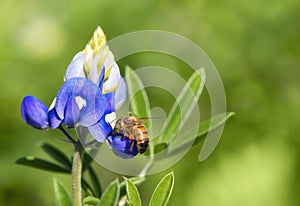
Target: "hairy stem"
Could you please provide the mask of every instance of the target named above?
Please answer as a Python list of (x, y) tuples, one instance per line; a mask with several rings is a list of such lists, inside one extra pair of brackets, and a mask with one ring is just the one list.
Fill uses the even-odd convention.
[(82, 166), (83, 160), (84, 150), (80, 141), (78, 140), (74, 145), (75, 149), (73, 158), (72, 173), (72, 192), (73, 206), (82, 206), (82, 200), (81, 202), (82, 197), (81, 186)]

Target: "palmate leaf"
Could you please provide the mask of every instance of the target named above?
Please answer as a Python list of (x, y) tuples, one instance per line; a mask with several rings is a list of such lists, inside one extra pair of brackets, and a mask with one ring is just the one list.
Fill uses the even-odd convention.
[(179, 142), (175, 145), (171, 145), (168, 151), (167, 155), (172, 155), (182, 151), (182, 150), (186, 149), (186, 146), (193, 144), (193, 146), (199, 143), (208, 132), (213, 130), (224, 124), (227, 120), (235, 114), (236, 113), (230, 112), (229, 113), (216, 115), (210, 119), (204, 120), (204, 121), (200, 123), (197, 134), (195, 135), (196, 134), (187, 135), (186, 137), (182, 138), (184, 140)]
[(205, 72), (203, 68), (200, 68), (193, 73), (180, 93), (177, 99), (173, 105), (166, 121), (166, 126), (160, 136), (158, 143), (171, 143), (176, 137), (177, 133), (190, 115), (192, 111), (197, 104), (199, 98), (203, 90), (206, 76), (205, 77)]
[(72, 164), (70, 160), (66, 155), (66, 154), (62, 152), (62, 151), (55, 147), (47, 143), (43, 143), (41, 146), (44, 151), (51, 157), (59, 163), (64, 167), (67, 169), (71, 170), (72, 166)]
[(119, 184), (118, 180), (115, 180), (109, 185), (103, 193), (99, 203), (98, 206), (116, 206), (119, 198), (120, 192)]
[(132, 181), (130, 179), (124, 178), (124, 179), (126, 183), (127, 199), (129, 204), (133, 206), (141, 206), (141, 199), (138, 191), (136, 187)]
[(156, 188), (151, 198), (149, 206), (166, 206), (168, 203), (173, 190), (174, 184), (174, 173), (172, 172), (163, 177), (163, 178), (159, 183)]
[(54, 188), (55, 198), (56, 206), (72, 206), (72, 201), (70, 196), (68, 192), (62, 183), (58, 181), (58, 180), (54, 178), (53, 180)]
[[(197, 134), (191, 134), (186, 136), (181, 139), (184, 140), (170, 145), (166, 143), (159, 143), (155, 145), (154, 150), (154, 154), (156, 154), (163, 151), (169, 147), (169, 150), (165, 152), (168, 156), (176, 154), (186, 149), (186, 147), (192, 145), (190, 144), (196, 145), (201, 142), (205, 136), (208, 132), (218, 128), (220, 126), (224, 124), (224, 123), (236, 113), (230, 112), (229, 113), (216, 115), (210, 119), (205, 120), (200, 123)], [(148, 150), (145, 154), (147, 157), (149, 154)]]
[(22, 157), (16, 160), (16, 164), (18, 164), (27, 166), (43, 170), (54, 172), (67, 173), (71, 173), (71, 170), (65, 168), (59, 165), (57, 165), (53, 163), (46, 160), (31, 156), (25, 156), (27, 157)]
[[(196, 106), (204, 87), (205, 80), (206, 78), (204, 69), (200, 68), (192, 74), (173, 106), (168, 116), (166, 125), (158, 140), (150, 141), (150, 152), (148, 149), (143, 155), (149, 156), (151, 150), (151, 154), (155, 154), (165, 150), (167, 148), (166, 154), (169, 156), (177, 153), (184, 149), (189, 145), (193, 143), (193, 145), (199, 143), (203, 136), (207, 134), (211, 130), (213, 130), (224, 124), (226, 120), (230, 118), (234, 113), (221, 114), (204, 121), (200, 123), (197, 134), (188, 135), (181, 139), (184, 141), (179, 141), (172, 143), (181, 127), (189, 116), (195, 106)], [(126, 79), (128, 87), (128, 92), (132, 98), (130, 104), (131, 112), (141, 117), (149, 116), (149, 106), (147, 92), (143, 89), (143, 85), (137, 74), (129, 67), (126, 67)]]

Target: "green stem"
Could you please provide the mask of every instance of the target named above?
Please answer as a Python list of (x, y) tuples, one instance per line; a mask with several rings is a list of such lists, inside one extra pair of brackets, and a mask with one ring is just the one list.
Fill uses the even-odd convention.
[(149, 146), (150, 152), (149, 160), (148, 161), (142, 170), (139, 174), (138, 176), (141, 177), (145, 177), (147, 173), (153, 165), (154, 163), (154, 145), (152, 142)]
[(82, 200), (81, 202), (82, 197), (81, 186), (82, 166), (82, 162), (84, 153), (84, 149), (82, 146), (82, 145), (79, 140), (74, 144), (75, 149), (73, 158), (72, 173), (72, 192), (73, 206), (82, 206)]
[(68, 140), (74, 144), (76, 143), (76, 142), (66, 130), (61, 126), (58, 127), (58, 128), (68, 139)]

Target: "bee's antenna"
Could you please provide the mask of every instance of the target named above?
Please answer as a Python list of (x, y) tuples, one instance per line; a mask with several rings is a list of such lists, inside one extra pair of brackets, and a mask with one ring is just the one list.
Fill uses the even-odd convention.
[(137, 118), (145, 120), (150, 119), (161, 119), (161, 117), (139, 117)]
[(135, 116), (135, 117), (139, 115), (136, 115), (136, 114), (132, 112), (128, 112), (128, 115), (131, 116)]

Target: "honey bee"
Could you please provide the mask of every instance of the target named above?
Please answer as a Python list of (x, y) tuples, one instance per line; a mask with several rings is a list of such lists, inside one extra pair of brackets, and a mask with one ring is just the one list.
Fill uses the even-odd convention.
[(137, 118), (133, 116), (124, 116), (126, 117), (121, 117), (117, 120), (111, 135), (117, 135), (122, 136), (119, 138), (126, 137), (127, 137), (132, 141), (130, 149), (132, 150), (136, 142), (138, 152), (141, 154), (145, 152), (148, 146), (149, 142), (149, 135), (146, 128), (144, 124), (143, 118)]

